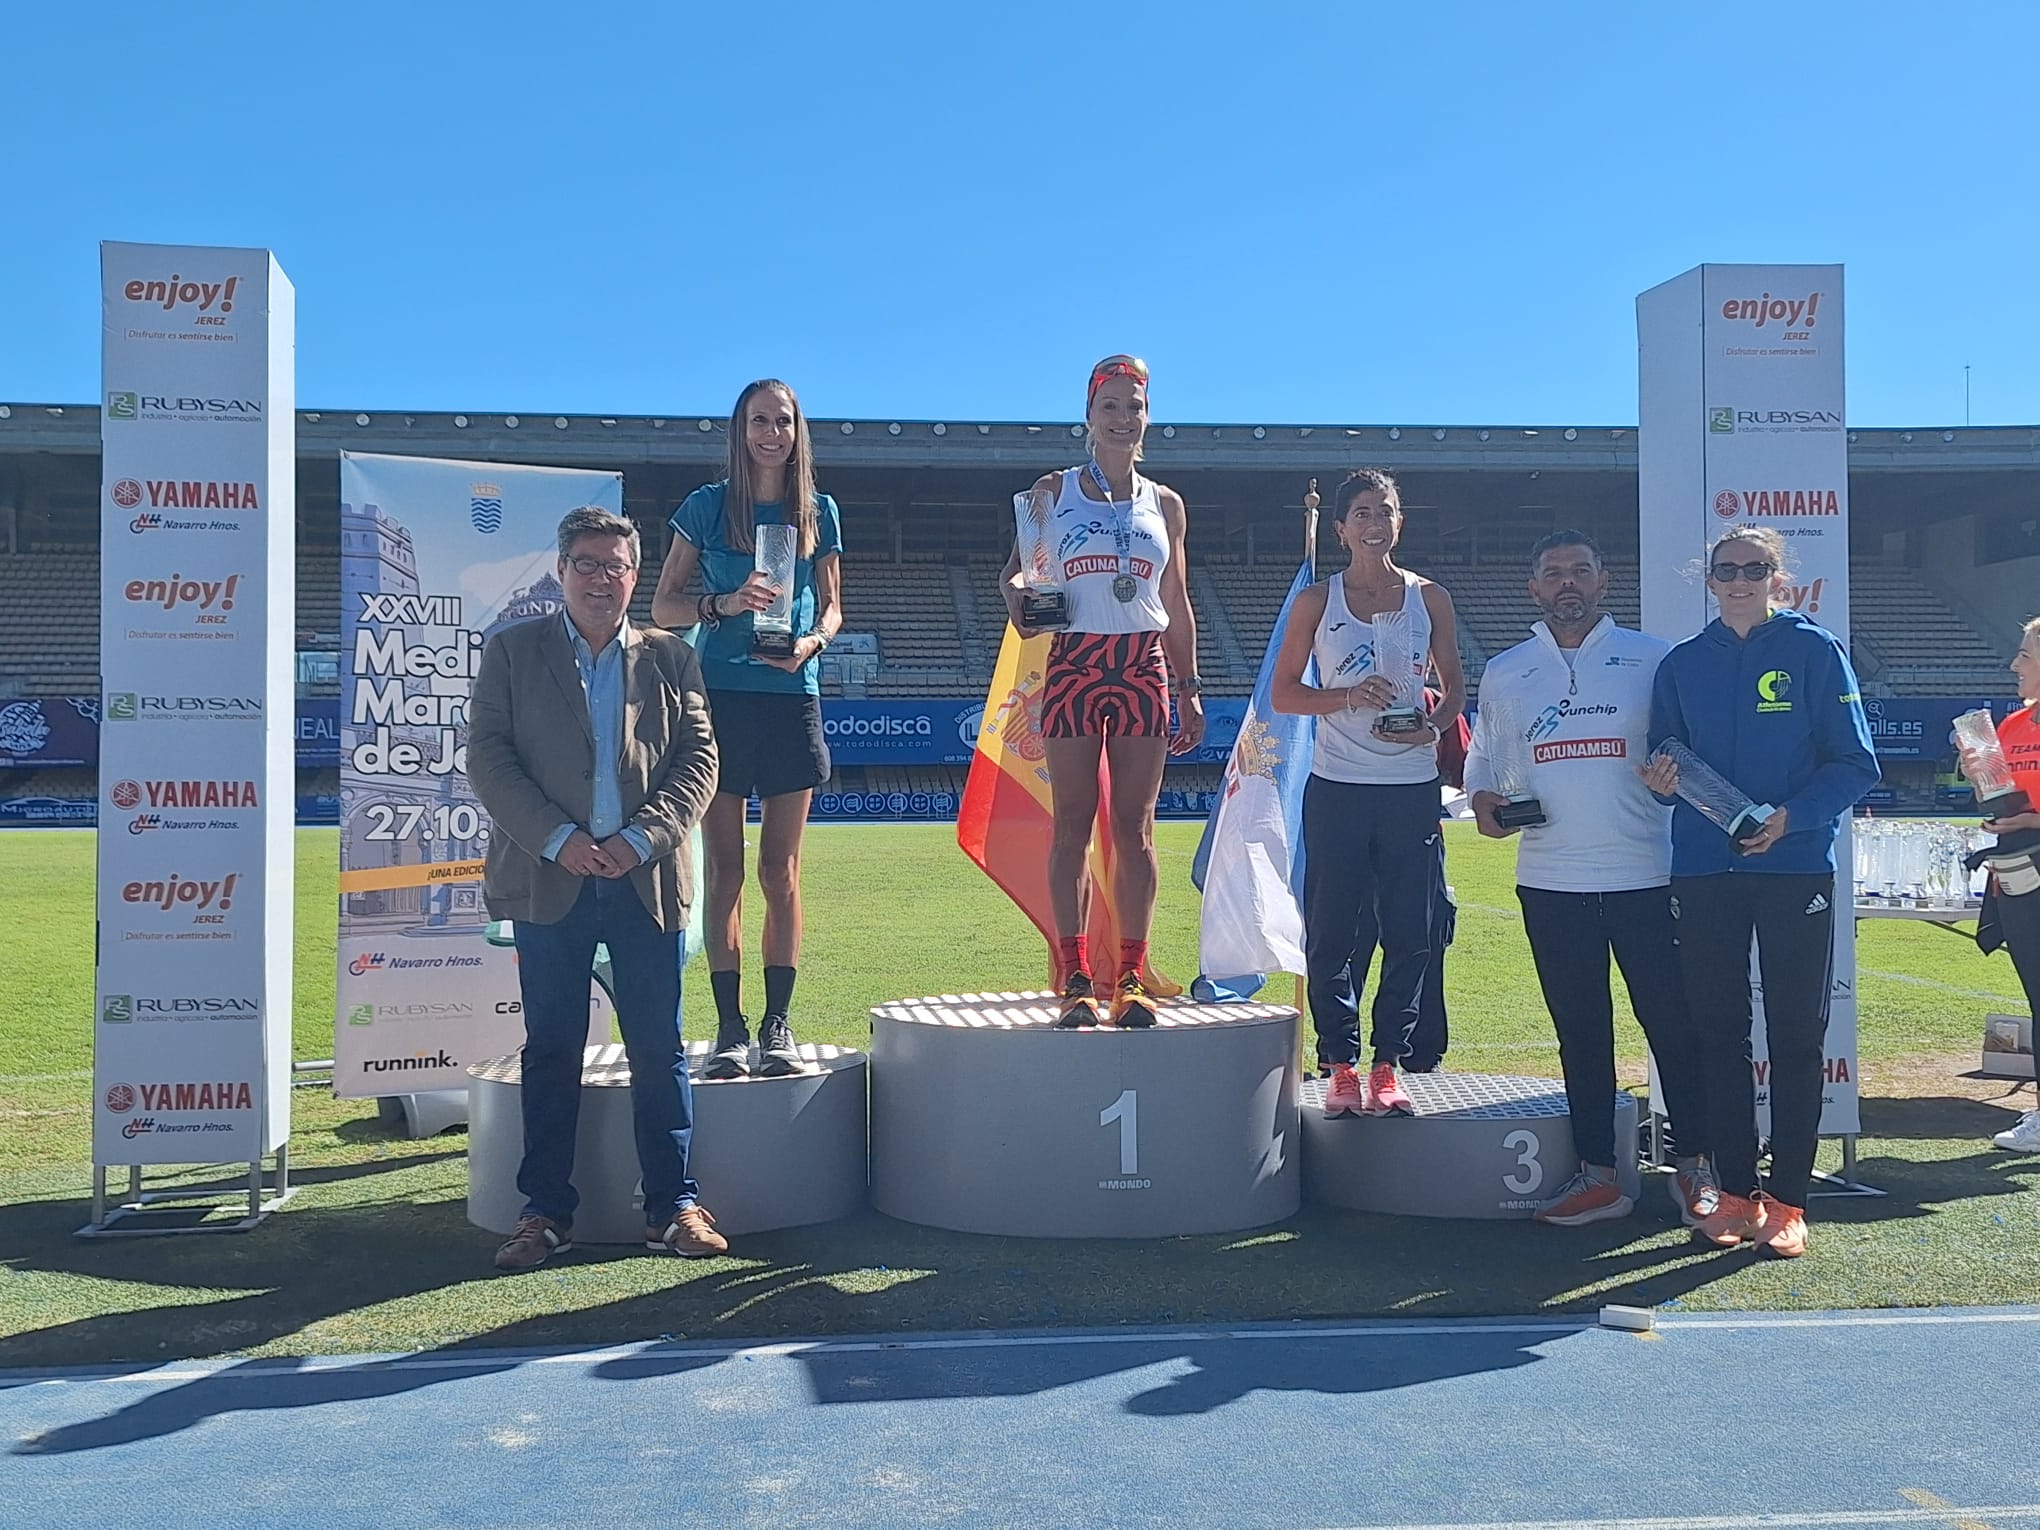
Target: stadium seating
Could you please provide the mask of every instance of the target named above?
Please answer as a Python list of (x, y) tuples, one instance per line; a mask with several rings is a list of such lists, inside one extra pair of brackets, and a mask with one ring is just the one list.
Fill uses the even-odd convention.
[[(869, 679), (846, 686), (839, 677), (853, 666), (830, 666), (824, 693), (896, 697), (974, 695), (987, 687), (1005, 621), (997, 580), (1002, 556), (984, 551), (901, 561), (855, 560), (844, 582), (845, 630), (875, 635), (879, 653)], [(2010, 695), (2001, 634), (1980, 634), (1909, 568), (1872, 558), (1852, 560), (1854, 642), (1867, 693), (1899, 696), (1943, 694)], [(98, 689), (99, 556), (96, 545), (47, 541), (0, 558), (0, 694), (90, 694)], [(1296, 565), (1282, 557), (1246, 562), (1238, 553), (1211, 552), (1198, 559), (1195, 588), (1200, 606), (1210, 607), (1200, 625), (1199, 664), (1211, 695), (1248, 694)], [(1533, 619), (1520, 560), (1474, 561), (1418, 546), (1410, 548), (1411, 565), (1432, 572), (1451, 590), (1461, 621), (1461, 649), (1473, 687), (1484, 660), (1521, 640)], [(295, 629), (301, 650), (337, 649), (341, 627), (338, 544), (328, 527), (300, 527)], [(1612, 551), (1609, 608), (1626, 625), (1639, 619), (1638, 569), (1634, 550)], [(648, 548), (648, 570), (633, 604), (633, 616), (648, 622), (659, 554)], [(1337, 566), (1338, 552), (1327, 545), (1319, 569), (1328, 575)]]

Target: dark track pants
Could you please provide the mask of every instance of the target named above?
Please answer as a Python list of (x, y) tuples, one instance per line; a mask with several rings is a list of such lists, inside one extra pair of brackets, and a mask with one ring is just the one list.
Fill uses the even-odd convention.
[(1576, 1152), (1588, 1164), (1616, 1166), (1614, 1025), (1609, 963), (1611, 951), (1652, 1051), (1681, 1155), (1705, 1153), (1708, 1123), (1697, 1034), (1688, 1015), (1669, 887), (1602, 893), (1568, 893), (1518, 886), (1517, 892), (1541, 989), (1558, 1037)]
[[(1672, 880), (1681, 969), (1689, 1010), (1698, 1033), (1706, 1106), (1712, 1117), (1708, 1148), (1724, 1192), (1746, 1196), (1761, 1188), (1792, 1207), (1805, 1208), (1815, 1158), (1824, 1084), (1824, 1046), (1832, 965), (1834, 874), (1729, 873)], [(1768, 1187), (1758, 1181), (1749, 952), (1753, 932), (1757, 943), (1768, 1041), (1772, 1164)]]
[(1433, 884), (1438, 873), (1439, 797), (1437, 783), (1385, 785), (1334, 782), (1312, 774), (1306, 784), (1303, 809), (1305, 949), (1308, 993), (1321, 1063), (1358, 1062), (1359, 1030), (1354, 968), (1379, 943), (1383, 963), (1373, 1002), (1371, 1042), (1374, 1061), (1399, 1061), (1409, 1050), (1411, 1033), (1419, 1021), (1426, 969), (1431, 963), (1434, 916)]

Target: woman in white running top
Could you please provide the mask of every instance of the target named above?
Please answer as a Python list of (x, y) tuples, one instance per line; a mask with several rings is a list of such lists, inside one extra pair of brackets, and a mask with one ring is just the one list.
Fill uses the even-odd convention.
[[(1335, 494), (1336, 533), (1352, 559), (1346, 571), (1301, 593), (1291, 613), (1273, 677), (1272, 702), (1278, 711), (1317, 716), (1316, 745), (1303, 805), (1305, 949), (1308, 991), (1321, 1065), (1331, 1068), (1325, 1114), (1414, 1114), (1396, 1071), (1417, 1022), (1434, 931), (1431, 893), (1439, 836), (1438, 739), (1459, 717), (1466, 698), (1452, 601), (1443, 587), (1397, 566), (1393, 557), (1403, 524), (1398, 485), (1381, 469), (1359, 469), (1349, 475)], [(1407, 614), (1414, 636), (1405, 690), (1435, 668), (1442, 693), (1437, 709), (1413, 732), (1387, 732), (1379, 724), (1396, 688), (1374, 663), (1375, 620), (1397, 610)], [(1363, 1089), (1358, 1073), (1359, 1027), (1354, 957), (1379, 943), (1383, 960), (1372, 1008), (1372, 1064)], [(1313, 659), (1319, 676), (1314, 685), (1304, 679)]]
[[(1059, 580), (1069, 600), (1070, 626), (1054, 635), (1045, 667), (1040, 728), (1050, 779), (1055, 827), (1047, 872), (1057, 934), (1055, 972), (1061, 1029), (1094, 1026), (1099, 1017), (1091, 959), (1115, 974), (1109, 982), (1111, 1022), (1131, 1029), (1154, 1026), (1157, 1002), (1143, 982), (1158, 879), (1153, 837), (1156, 806), (1166, 758), (1195, 749), (1205, 729), (1185, 560), (1186, 509), (1180, 494), (1138, 473), (1148, 416), (1148, 367), (1137, 357), (1120, 354), (1099, 361), (1088, 380), (1086, 423), (1092, 458), (1082, 465), (1041, 476), (1034, 489), (1051, 497)], [(1109, 766), (1115, 905), (1122, 924), (1119, 951), (1090, 953), (1084, 931), (1089, 893), (1086, 859), (1099, 804), (1101, 755)], [(1002, 585), (1010, 619), (1023, 638), (1034, 634), (1024, 623), (1018, 549), (1005, 566)], [(1170, 690), (1176, 691), (1175, 722), (1171, 723)]]

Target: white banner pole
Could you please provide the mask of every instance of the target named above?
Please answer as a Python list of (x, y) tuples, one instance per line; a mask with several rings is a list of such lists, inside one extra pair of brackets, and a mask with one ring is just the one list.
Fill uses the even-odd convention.
[[(1707, 265), (1696, 268), (1638, 296), (1640, 388), (1639, 513), (1643, 626), (1674, 643), (1693, 634), (1715, 615), (1699, 570), (1708, 542), (1738, 524), (1770, 527), (1784, 537), (1796, 561), (1791, 604), (1847, 642), (1850, 633), (1848, 476), (1843, 335), (1843, 271), (1839, 266)], [(1854, 920), (1838, 906), (1821, 1134), (1854, 1137), (1859, 1131)], [(1759, 987), (1755, 1045), (1759, 1126), (1768, 1127), (1769, 1089)], [(1852, 908), (1852, 848), (1846, 822), (1836, 843), (1838, 900)]]
[(292, 1011), (295, 565), (294, 290), (268, 251), (106, 243), (102, 248), (103, 310), (101, 728), (93, 1113), (95, 1167), (245, 1161), (251, 1168), (251, 1223), (260, 1211), (259, 1161), (277, 1152), (279, 1188), (289, 1127)]

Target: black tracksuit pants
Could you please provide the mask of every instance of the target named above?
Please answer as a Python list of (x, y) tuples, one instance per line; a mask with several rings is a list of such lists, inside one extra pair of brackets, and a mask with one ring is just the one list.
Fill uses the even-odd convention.
[(1576, 1152), (1585, 1163), (1616, 1167), (1614, 1023), (1609, 964), (1612, 953), (1652, 1051), (1681, 1156), (1705, 1153), (1709, 1127), (1697, 1036), (1688, 1013), (1669, 887), (1600, 893), (1571, 893), (1518, 886), (1517, 892), (1543, 996), (1557, 1032)]
[(1312, 774), (1306, 783), (1303, 808), (1306, 985), (1321, 1063), (1355, 1063), (1359, 1056), (1359, 1029), (1354, 967), (1378, 942), (1383, 960), (1372, 1006), (1371, 1046), (1374, 1062), (1398, 1061), (1410, 1051), (1410, 1037), (1420, 1018), (1426, 969), (1431, 965), (1434, 916), (1433, 884), (1439, 873), (1439, 794), (1437, 782), (1395, 785), (1341, 783)]
[[(1700, 877), (1674, 877), (1671, 885), (1686, 1000), (1698, 1037), (1707, 1108), (1712, 1117), (1708, 1148), (1723, 1191), (1744, 1197), (1762, 1188), (1790, 1206), (1804, 1209), (1813, 1171), (1824, 1088), (1824, 1048), (1832, 968), (1835, 882), (1834, 873), (1784, 874), (1728, 872)], [(1755, 935), (1767, 1033), (1772, 1166), (1768, 1187), (1758, 1182), (1749, 949)]]

